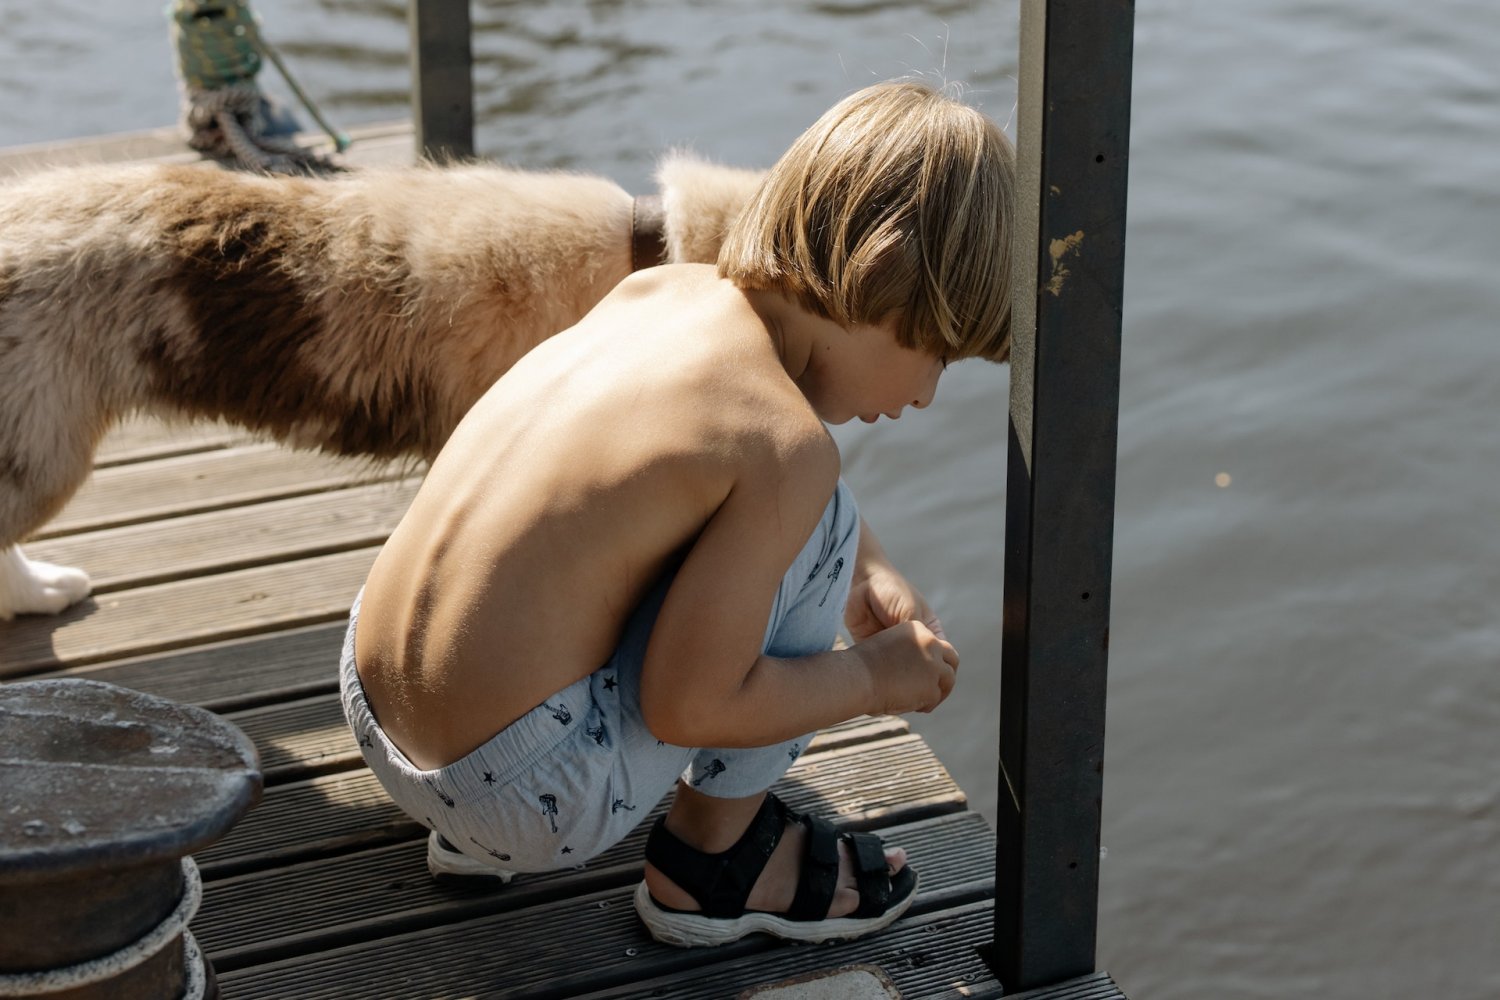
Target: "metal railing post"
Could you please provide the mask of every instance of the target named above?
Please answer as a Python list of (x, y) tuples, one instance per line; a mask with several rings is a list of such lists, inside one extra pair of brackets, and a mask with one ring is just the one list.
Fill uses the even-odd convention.
[(441, 160), (472, 157), (475, 151), (472, 67), (472, 32), (469, 0), (409, 0), (408, 11), (412, 69), (412, 108), (418, 156)]
[(1023, 0), (1018, 135), (1018, 209), (1007, 497), (995, 941), (986, 957), (1009, 994), (1089, 974), (1095, 966), (1104, 725), (1111, 577), (1133, 19), (1133, 0)]

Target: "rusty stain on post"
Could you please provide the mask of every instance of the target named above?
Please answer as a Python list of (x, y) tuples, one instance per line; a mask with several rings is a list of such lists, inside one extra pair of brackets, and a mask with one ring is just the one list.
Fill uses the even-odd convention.
[(1052, 266), (1051, 276), (1044, 288), (1056, 297), (1061, 294), (1064, 284), (1071, 272), (1067, 265), (1062, 261), (1065, 256), (1077, 254), (1084, 239), (1084, 232), (1080, 230), (1060, 239), (1052, 239), (1048, 247)]

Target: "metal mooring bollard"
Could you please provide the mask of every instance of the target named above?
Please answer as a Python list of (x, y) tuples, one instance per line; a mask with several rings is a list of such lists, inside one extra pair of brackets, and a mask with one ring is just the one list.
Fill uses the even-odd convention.
[(51, 1000), (204, 1000), (219, 995), (212, 970), (187, 928), (201, 898), (201, 885), (190, 853), (219, 839), (261, 796), (258, 756), (251, 741), (232, 724), (204, 710), (103, 683), (72, 679), (24, 682), (0, 686), (0, 997), (41, 997)]

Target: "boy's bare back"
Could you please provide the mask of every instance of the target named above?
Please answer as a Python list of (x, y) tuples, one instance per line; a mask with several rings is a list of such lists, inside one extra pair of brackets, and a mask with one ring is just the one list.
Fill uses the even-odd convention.
[(594, 671), (609, 658), (627, 617), (671, 563), (684, 558), (652, 636), (652, 647), (679, 669), (734, 674), (757, 656), (776, 583), (816, 523), (839, 475), (837, 449), (804, 394), (788, 375), (775, 333), (749, 296), (706, 266), (652, 268), (624, 282), (578, 325), (539, 346), (491, 388), (459, 426), (371, 571), (357, 635), (360, 678), (387, 734), (419, 768), (435, 768), (462, 757), (558, 690)]

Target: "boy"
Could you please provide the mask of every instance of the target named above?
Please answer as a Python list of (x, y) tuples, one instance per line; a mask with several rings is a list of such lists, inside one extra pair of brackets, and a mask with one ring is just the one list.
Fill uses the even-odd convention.
[[(872, 834), (838, 834), (823, 820), (795, 815), (767, 792), (818, 729), (862, 714), (931, 711), (951, 690), (959, 658), (921, 595), (889, 564), (839, 479), (839, 454), (824, 425), (928, 406), (945, 365), (966, 356), (1003, 360), (1008, 349), (1011, 152), (1003, 133), (979, 113), (916, 83), (871, 86), (831, 108), (781, 159), (730, 234), (717, 264), (654, 267), (624, 281), (577, 325), (536, 347), (495, 384), (460, 424), (377, 561), (353, 610), (341, 670), (345, 711), (370, 765), (398, 805), (430, 827), (429, 862), (434, 872), (502, 874), (575, 866), (616, 843), (676, 783), (673, 806), (651, 831), (636, 909), (657, 939), (680, 945), (719, 944), (758, 930), (806, 941), (855, 936), (888, 925), (912, 903), (917, 877)], [(842, 612), (856, 644), (831, 651)]]

